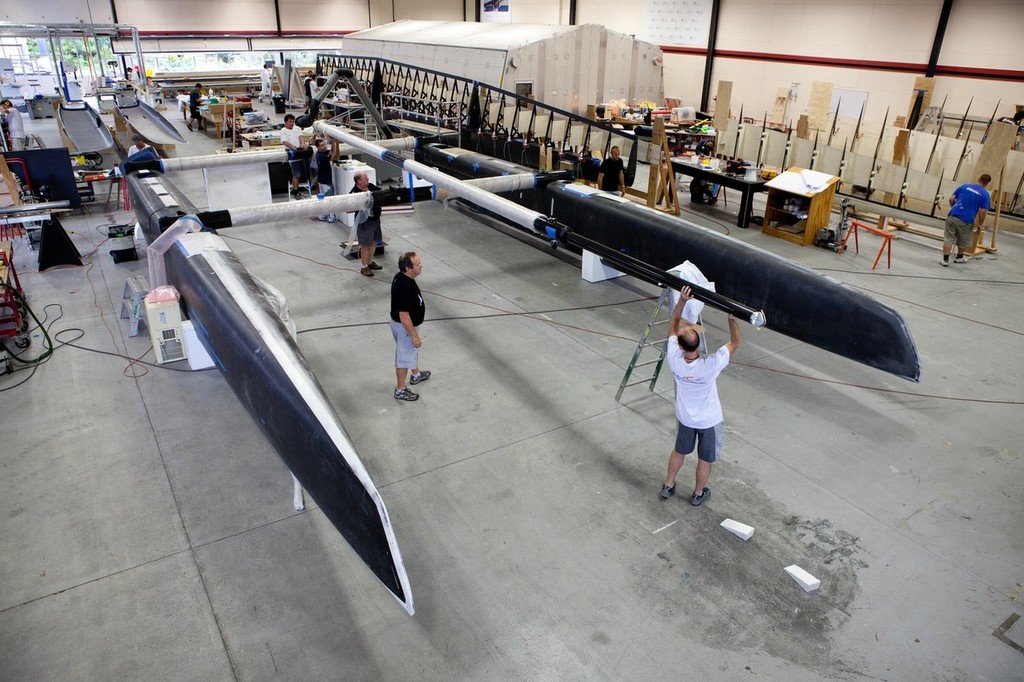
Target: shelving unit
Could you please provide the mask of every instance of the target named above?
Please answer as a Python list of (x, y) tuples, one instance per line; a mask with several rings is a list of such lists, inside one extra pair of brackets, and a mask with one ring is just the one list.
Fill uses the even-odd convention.
[[(817, 231), (829, 225), (832, 202), (840, 179), (833, 176), (822, 189), (816, 192), (802, 192), (791, 189), (783, 189), (769, 185), (763, 227), (763, 232), (803, 246), (813, 244)], [(787, 173), (799, 173), (801, 169), (792, 167)]]

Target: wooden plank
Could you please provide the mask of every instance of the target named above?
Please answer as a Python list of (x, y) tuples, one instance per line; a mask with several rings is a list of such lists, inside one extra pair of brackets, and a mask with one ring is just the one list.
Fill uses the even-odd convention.
[[(713, 126), (716, 131), (723, 131), (727, 130), (731, 105), (732, 81), (718, 81), (718, 88), (715, 100), (715, 111), (713, 119)], [(723, 149), (725, 141), (721, 134), (716, 139), (716, 153), (723, 153)]]
[(810, 136), (809, 131), (810, 131), (809, 118), (807, 114), (801, 114), (798, 119), (796, 130), (796, 134), (799, 139), (809, 140)]
[(1017, 128), (1014, 124), (994, 122), (990, 130), (989, 135), (983, 146), (974, 170), (974, 181), (983, 174), (988, 174), (994, 179), (998, 178), (1000, 172), (1005, 165), (1007, 156), (1012, 147), (1016, 136)]
[(915, 80), (909, 103), (907, 115), (905, 120), (909, 121), (912, 115), (918, 92), (923, 91), (924, 95), (918, 112), (919, 116), (924, 114), (930, 104), (935, 85), (935, 79), (931, 77), (918, 76)]
[(808, 123), (811, 130), (826, 131), (829, 124), (828, 120), (832, 94), (834, 87), (834, 83), (814, 81), (812, 84), (810, 99), (808, 105)]

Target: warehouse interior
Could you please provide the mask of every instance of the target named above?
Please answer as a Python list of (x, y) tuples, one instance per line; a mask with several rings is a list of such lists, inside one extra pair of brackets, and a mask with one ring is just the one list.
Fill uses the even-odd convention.
[[(1012, 116), (1024, 106), (1024, 17), (1010, 3), (933, 0), (911, 3), (674, 2), (375, 0), (195, 4), (18, 1), (0, 11), (11, 26), (133, 26), (113, 38), (118, 70), (143, 61), (148, 77), (110, 89), (119, 106), (129, 89), (160, 115), (150, 146), (166, 161), (271, 151), (263, 127), (242, 137), (242, 118), (277, 127), (284, 111), (303, 116), (302, 74), (313, 68), (323, 84), (338, 60), (396, 59), (461, 78), (502, 49), (494, 92), (512, 95), (483, 102), (484, 121), (542, 139), (541, 124), (499, 119), (552, 91), (547, 133), (564, 122), (564, 144), (550, 164), (593, 183), (582, 163), (560, 166), (582, 134), (600, 150), (629, 137), (631, 111), (671, 110), (649, 138), (621, 142), (635, 172), (622, 198), (798, 264), (889, 305), (905, 322), (920, 361), (920, 381), (908, 381), (766, 328), (741, 325), (741, 345), (719, 381), (727, 434), (706, 505), (688, 504), (695, 457), (688, 457), (677, 479), (686, 493), (663, 501), (659, 494), (676, 429), (672, 374), (619, 391), (662, 288), (633, 276), (594, 277), (580, 257), (458, 200), (385, 208), (376, 276), (365, 277), (349, 252), (350, 226), (310, 216), (218, 230), (243, 267), (286, 297), (299, 351), (329, 400), (387, 510), (416, 605), (412, 615), (391, 595), (308, 493), (298, 510), (290, 468), (220, 371), (184, 360), (159, 364), (148, 328), (132, 336), (131, 283), (154, 272), (123, 182), (97, 168), (78, 176), (76, 206), (51, 210), (67, 240), (56, 252), (33, 240), (34, 223), (0, 208), (10, 260), (0, 279), (17, 284), (30, 308), (24, 332), (3, 338), (10, 373), (1, 374), (0, 675), (3, 679), (280, 679), (427, 680), (688, 678), (1019, 680), (1024, 669), (1023, 452), (1011, 425), (1022, 413), (1024, 310), (1018, 303), (1024, 230), (1015, 199), (1022, 148)], [(714, 203), (695, 202), (684, 167), (664, 196), (659, 156), (704, 136), (656, 137), (690, 107), (720, 123), (716, 165), (736, 156), (784, 171), (806, 158), (842, 175), (822, 228), (847, 247), (773, 234), (771, 188), (749, 195), (723, 184)], [(394, 344), (388, 324), (390, 282), (400, 253), (420, 254), (426, 315), (421, 362), (432, 374), (415, 403), (394, 401)], [(165, 173), (198, 210), (247, 207), (266, 190), (275, 205), (296, 206), (278, 172), (216, 174), (211, 165)], [(993, 166), (999, 192), (968, 262), (941, 267), (941, 227), (952, 189)], [(585, 54), (590, 39), (607, 58), (592, 76), (599, 92), (574, 99), (570, 78), (522, 94), (520, 76), (567, 45)], [(3, 78), (23, 85), (26, 150), (48, 163), (70, 136), (36, 99), (25, 77)], [(88, 65), (78, 74), (103, 126), (126, 151), (142, 125), (92, 94)], [(472, 23), (547, 24), (543, 40), (483, 44)], [(641, 108), (648, 95), (622, 81), (637, 53), (661, 72), (660, 102)], [(202, 112), (206, 130), (190, 130), (187, 88), (219, 72)], [(727, 314), (709, 306), (702, 315), (710, 351), (729, 341)], [(801, 146), (795, 129), (824, 91), (825, 127)], [(906, 162), (895, 159), (895, 116), (908, 117), (939, 114), (907, 132)], [(901, 204), (886, 222), (866, 207), (873, 186)], [(465, 32), (461, 43), (419, 45), (408, 36), (434, 30)], [(370, 37), (404, 34), (402, 45), (355, 49), (360, 30)], [(274, 61), (272, 97), (259, 97), (259, 67)], [(422, 111), (406, 130), (445, 126)], [(722, 527), (728, 519), (753, 528), (746, 540)], [(794, 565), (820, 582), (808, 588), (786, 570)], [(399, 184), (382, 163), (373, 162), (380, 184)], [(620, 112), (583, 129), (599, 106)], [(852, 116), (841, 113), (843, 96), (859, 98)], [(683, 15), (705, 31), (669, 26)], [(862, 227), (851, 232), (844, 198)]]

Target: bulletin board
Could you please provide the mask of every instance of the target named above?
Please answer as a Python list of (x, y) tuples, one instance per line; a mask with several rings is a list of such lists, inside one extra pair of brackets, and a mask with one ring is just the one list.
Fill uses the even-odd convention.
[(643, 33), (638, 38), (661, 46), (677, 46), (706, 48), (709, 40), (712, 5), (712, 0), (644, 0)]

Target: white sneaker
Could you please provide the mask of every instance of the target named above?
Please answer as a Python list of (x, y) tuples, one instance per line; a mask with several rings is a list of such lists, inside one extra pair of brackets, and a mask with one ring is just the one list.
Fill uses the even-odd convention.
[(955, 263), (959, 264), (963, 264), (968, 262), (968, 260), (965, 256), (961, 255), (959, 255), (952, 261)]

